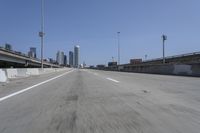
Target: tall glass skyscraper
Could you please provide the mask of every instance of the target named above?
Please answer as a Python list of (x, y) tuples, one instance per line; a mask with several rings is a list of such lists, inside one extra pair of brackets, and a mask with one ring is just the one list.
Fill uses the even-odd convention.
[(69, 63), (70, 67), (73, 67), (73, 52), (71, 51), (69, 51)]
[(57, 54), (56, 60), (59, 65), (64, 65), (64, 52), (60, 51), (58, 51)]
[(79, 56), (80, 49), (80, 46), (76, 45), (74, 48), (74, 67), (78, 68), (79, 66), (79, 58), (80, 54)]

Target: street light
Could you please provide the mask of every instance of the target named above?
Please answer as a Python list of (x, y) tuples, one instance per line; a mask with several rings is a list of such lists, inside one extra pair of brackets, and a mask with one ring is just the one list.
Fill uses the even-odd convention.
[(117, 32), (118, 42), (118, 65), (120, 65), (120, 32)]
[(163, 64), (165, 64), (165, 40), (167, 40), (167, 36), (163, 34), (162, 36), (163, 48)]
[(45, 33), (44, 32), (44, 0), (41, 0), (41, 31), (39, 33), (39, 37), (41, 37), (41, 68), (43, 68), (43, 52), (44, 38)]

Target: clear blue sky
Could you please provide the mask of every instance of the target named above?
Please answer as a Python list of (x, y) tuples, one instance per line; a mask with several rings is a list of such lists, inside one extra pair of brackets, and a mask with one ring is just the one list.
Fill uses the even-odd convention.
[[(120, 38), (121, 42), (121, 63), (128, 63), (130, 58), (144, 58), (145, 54), (148, 54), (148, 59), (160, 57), (162, 56), (161, 36), (163, 33), (167, 35), (168, 39), (166, 43), (166, 55), (173, 55), (197, 51), (200, 51), (200, 0), (46, 0), (45, 5), (45, 30), (46, 34), (45, 39), (45, 56), (46, 58), (50, 57), (55, 58), (57, 50), (61, 50), (68, 54), (68, 50), (73, 50), (74, 45), (79, 44), (81, 52), (81, 62), (85, 61), (88, 64), (104, 64), (112, 59), (112, 55), (117, 60), (117, 31), (121, 32)], [(5, 42), (12, 44), (14, 49), (26, 53), (31, 46), (37, 47), (37, 53), (40, 54), (40, 39), (37, 34), (40, 30), (40, 0), (0, 0), (0, 43), (1, 47)]]

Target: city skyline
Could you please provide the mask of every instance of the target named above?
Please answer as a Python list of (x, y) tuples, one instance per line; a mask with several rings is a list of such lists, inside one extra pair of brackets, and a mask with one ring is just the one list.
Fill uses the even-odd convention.
[[(80, 62), (86, 61), (87, 64), (105, 64), (113, 59), (111, 58), (117, 59), (117, 37), (116, 32), (120, 31), (121, 57), (121, 63), (127, 63), (132, 58), (145, 58), (150, 59), (162, 57), (162, 46), (161, 35), (165, 33), (168, 37), (166, 44), (166, 56), (175, 55), (193, 52), (200, 51), (200, 42), (198, 38), (200, 27), (199, 28), (200, 19), (198, 13), (198, 6), (200, 2), (196, 0), (188, 1), (184, 1), (178, 0), (174, 1), (154, 0), (150, 2), (145, 0), (141, 1), (117, 1), (112, 0), (108, 2), (102, 1), (98, 1), (94, 2), (89, 0), (85, 2), (65, 1), (60, 1), (50, 0), (45, 2), (45, 27), (44, 58), (55, 58), (55, 54), (58, 50), (65, 51), (66, 54), (73, 48), (74, 44), (79, 44), (82, 50), (81, 55), (82, 57)], [(29, 47), (37, 47), (37, 56), (40, 57), (40, 39), (38, 36), (38, 32), (40, 29), (40, 2), (39, 0), (28, 2), (24, 0), (14, 1), (8, 0), (4, 0), (0, 6), (0, 16), (2, 19), (0, 26), (0, 44), (10, 43), (14, 47), (12, 48), (27, 54)], [(10, 12), (6, 12), (4, 11), (9, 8)], [(74, 11), (74, 7), (76, 7), (77, 11)], [(88, 1), (90, 5), (87, 4)]]

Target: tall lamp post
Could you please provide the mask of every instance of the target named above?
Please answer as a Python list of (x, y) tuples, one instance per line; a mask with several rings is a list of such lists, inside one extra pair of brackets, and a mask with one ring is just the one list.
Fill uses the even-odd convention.
[(39, 37), (41, 37), (41, 68), (43, 68), (43, 52), (44, 38), (44, 33), (45, 35), (44, 30), (44, 0), (41, 0), (41, 31), (39, 33)]
[(118, 65), (120, 65), (120, 32), (117, 32), (118, 42)]
[(167, 40), (167, 36), (163, 34), (162, 37), (163, 49), (163, 64), (165, 64), (165, 41)]

